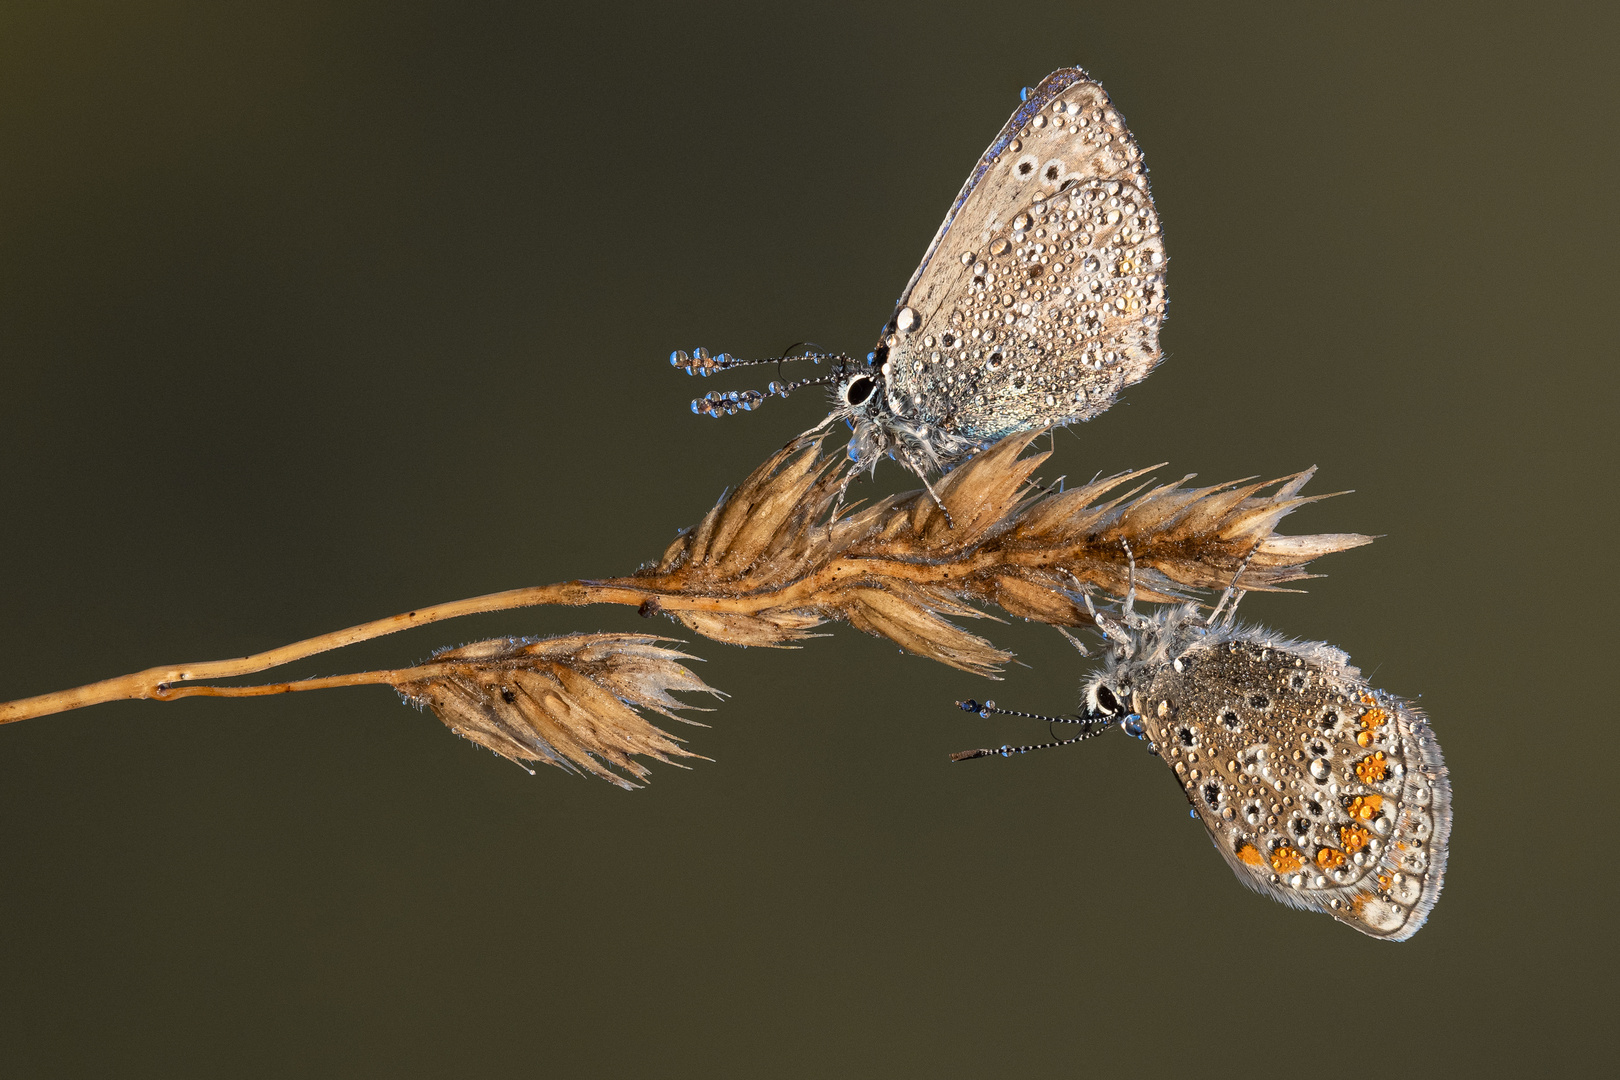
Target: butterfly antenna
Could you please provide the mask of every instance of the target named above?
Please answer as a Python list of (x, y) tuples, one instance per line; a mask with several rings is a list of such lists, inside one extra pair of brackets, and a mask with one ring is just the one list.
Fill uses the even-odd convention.
[(690, 354), (683, 350), (674, 350), (669, 357), (670, 365), (691, 375), (708, 376), (737, 368), (775, 364), (807, 359), (818, 365), (824, 360), (835, 362), (853, 362), (853, 358), (843, 354), (817, 351), (808, 352), (795, 356), (784, 355), (759, 359), (739, 359), (724, 352), (712, 357), (706, 348), (698, 347)]
[(949, 758), (954, 762), (983, 757), (997, 756), (1008, 757), (1036, 750), (1068, 746), (1100, 735), (1110, 724), (1093, 723), (1088, 729), (1071, 738), (1046, 743), (1017, 746), (1004, 746), (997, 748), (985, 748), (952, 753)]
[(810, 385), (828, 385), (838, 381), (836, 374), (786, 383), (774, 379), (764, 392), (753, 390), (723, 392), (713, 391), (690, 402), (693, 413), (715, 417), (726, 415), (733, 415), (739, 411), (750, 411), (761, 406), (768, 397), (786, 397), (793, 391)]
[(993, 701), (978, 702), (972, 699), (957, 701), (956, 705), (965, 712), (976, 713), (982, 718), (988, 718), (993, 715), (1003, 715), (1040, 720), (1050, 723), (1073, 724), (1094, 724), (1098, 722), (1095, 718), (1089, 719), (1082, 717), (1056, 717), (1013, 710), (1008, 710), (997, 707)]
[(992, 715), (1004, 715), (1041, 720), (1053, 724), (1083, 724), (1084, 730), (1074, 737), (1038, 744), (976, 749), (950, 754), (952, 762), (991, 756), (1007, 757), (1036, 750), (1066, 746), (1097, 736), (1117, 721), (1080, 717), (1055, 717), (997, 708), (991, 700), (981, 703), (970, 699), (956, 702), (959, 708), (986, 718)]
[[(785, 397), (795, 390), (811, 385), (828, 385), (837, 381), (838, 375), (834, 374), (788, 382), (774, 379), (763, 392), (754, 389), (726, 392), (711, 392), (690, 402), (695, 414), (716, 417), (759, 408), (768, 397)], [(670, 364), (690, 375), (708, 376), (737, 368), (771, 364), (780, 365), (787, 361), (807, 359), (818, 365), (825, 359), (839, 366), (852, 362), (852, 358), (841, 354), (814, 352), (799, 355), (750, 360), (742, 360), (723, 353), (711, 357), (706, 349), (699, 347), (690, 354), (681, 349), (670, 353)]]

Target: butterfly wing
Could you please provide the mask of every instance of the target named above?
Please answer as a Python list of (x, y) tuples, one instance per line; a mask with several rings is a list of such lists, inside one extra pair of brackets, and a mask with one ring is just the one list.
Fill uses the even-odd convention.
[(1017, 110), (974, 168), (900, 301), (890, 334), (887, 385), (891, 411), (982, 443), (1019, 429), (1084, 420), (1110, 406), (1121, 387), (1143, 379), (1161, 357), (1157, 331), (1164, 314), (1164, 252), (1140, 150), (1102, 88), (1077, 67), (1049, 75)]
[(1324, 912), (1370, 936), (1403, 941), (1421, 928), (1441, 889), (1451, 818), (1449, 778), (1438, 746), (1421, 711), (1400, 698), (1372, 690), (1342, 652), (1324, 644), (1281, 641), (1259, 630), (1235, 632), (1205, 645), (1158, 669), (1140, 703), (1149, 736), (1167, 760), (1228, 864), (1246, 885), (1291, 906)]

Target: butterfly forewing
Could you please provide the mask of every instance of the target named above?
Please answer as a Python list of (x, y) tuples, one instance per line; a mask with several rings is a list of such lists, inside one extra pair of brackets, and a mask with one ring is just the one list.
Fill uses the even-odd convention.
[(1140, 151), (1103, 89), (1077, 68), (1049, 75), (1017, 110), (973, 171), (903, 296), (889, 338), (887, 390), (891, 409), (971, 440), (991, 440), (1018, 429), (1083, 420), (1109, 407), (1120, 388), (1142, 379), (1159, 359), (1158, 329), (1164, 313), (1164, 252)]
[(1149, 737), (1166, 760), (1227, 861), (1244, 883), (1291, 906), (1323, 911), (1371, 936), (1403, 941), (1421, 926), (1440, 891), (1450, 824), (1450, 788), (1441, 753), (1420, 710), (1400, 698), (1372, 690), (1342, 652), (1327, 645), (1280, 641), (1261, 631), (1234, 630), (1145, 671), (1135, 694)]

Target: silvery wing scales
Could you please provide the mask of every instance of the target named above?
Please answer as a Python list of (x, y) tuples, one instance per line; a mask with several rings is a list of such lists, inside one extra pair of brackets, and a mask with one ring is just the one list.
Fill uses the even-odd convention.
[[(713, 417), (755, 408), (768, 397), (811, 385), (831, 386), (833, 411), (813, 432), (839, 420), (854, 431), (848, 451), (856, 470), (873, 468), (883, 455), (896, 458), (925, 480), (1011, 432), (1084, 421), (1109, 408), (1122, 388), (1144, 379), (1160, 359), (1159, 328), (1165, 314), (1163, 242), (1140, 150), (1102, 87), (1077, 68), (1059, 70), (1025, 93), (1023, 101), (972, 171), (867, 357), (809, 354), (814, 361), (831, 360), (829, 375), (770, 385), (768, 391), (715, 392), (693, 401), (693, 411)], [(673, 366), (705, 376), (730, 368), (782, 360), (741, 360), (700, 350), (671, 353)]]

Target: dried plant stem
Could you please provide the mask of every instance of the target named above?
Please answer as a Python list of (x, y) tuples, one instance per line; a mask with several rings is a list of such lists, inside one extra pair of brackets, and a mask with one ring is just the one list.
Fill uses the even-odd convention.
[[(416, 700), (448, 702), (410, 689), (438, 678), (426, 668), (364, 673), (258, 687), (180, 686), (244, 676), (410, 628), (466, 615), (546, 605), (619, 604), (668, 615), (706, 637), (736, 645), (791, 646), (830, 618), (891, 639), (910, 652), (979, 674), (993, 675), (1011, 655), (950, 622), (947, 617), (985, 617), (971, 602), (1063, 627), (1089, 621), (1082, 599), (1095, 591), (1167, 603), (1200, 588), (1274, 589), (1307, 576), (1306, 562), (1371, 540), (1357, 534), (1277, 535), (1273, 528), (1288, 512), (1323, 497), (1298, 495), (1312, 470), (1266, 484), (1245, 481), (1201, 488), (1145, 485), (1117, 494), (1149, 470), (1120, 473), (1062, 493), (1030, 480), (1047, 453), (1022, 456), (1038, 433), (1020, 433), (1002, 441), (945, 477), (934, 496), (922, 491), (889, 497), (865, 508), (843, 507), (841, 458), (824, 453), (820, 439), (800, 440), (772, 456), (667, 549), (662, 559), (631, 576), (518, 589), (417, 609), (237, 659), (157, 667), (64, 691), (0, 704), (0, 724), (123, 699), (167, 700), (183, 696), (254, 696), (347, 685), (389, 684)], [(634, 651), (647, 643), (611, 636), (574, 639), (596, 665), (618, 643)]]
[(605, 602), (638, 607), (650, 601), (671, 608), (703, 608), (710, 597), (686, 597), (667, 602), (645, 587), (578, 581), (515, 589), (418, 609), (320, 635), (240, 658), (155, 667), (69, 689), (0, 704), (0, 725), (112, 701), (135, 699), (168, 700), (188, 696), (255, 696), (337, 686), (394, 682), (382, 676), (403, 674), (406, 669), (394, 672), (370, 672), (261, 687), (182, 687), (174, 684), (203, 680), (224, 679), (254, 674), (326, 652), (416, 627), (467, 615), (546, 605), (579, 606)]
[(52, 693), (0, 703), (0, 725), (118, 700), (169, 700), (191, 696), (246, 697), (341, 686), (394, 683), (405, 670), (360, 673), (257, 687), (184, 687), (175, 684), (245, 676), (415, 627), (468, 615), (539, 606), (578, 606), (616, 604), (663, 612), (694, 611), (744, 615), (777, 607), (796, 607), (832, 584), (878, 574), (937, 586), (968, 577), (996, 560), (987, 556), (951, 565), (933, 566), (884, 559), (856, 558), (834, 560), (818, 573), (783, 588), (739, 596), (693, 595), (679, 592), (680, 583), (661, 580), (664, 576), (597, 581), (582, 580), (509, 590), (421, 608), (305, 639), (241, 658), (156, 667)]
[(453, 673), (458, 665), (442, 664), (428, 664), (411, 668), (370, 671), (277, 683), (242, 686), (194, 685), (165, 687), (152, 695), (156, 700), (171, 700), (184, 697), (256, 697), (351, 686), (374, 685), (395, 685), (402, 682), (439, 677)]

